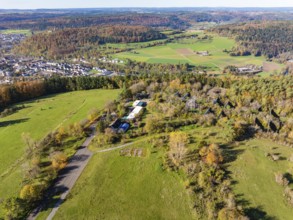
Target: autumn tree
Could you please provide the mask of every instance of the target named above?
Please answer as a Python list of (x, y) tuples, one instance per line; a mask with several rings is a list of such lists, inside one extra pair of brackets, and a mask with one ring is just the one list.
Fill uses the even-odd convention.
[(222, 162), (223, 162), (223, 157), (220, 149), (218, 144), (212, 144), (207, 147), (202, 147), (199, 152), (200, 155), (203, 159), (208, 165), (216, 165)]
[(173, 162), (176, 166), (179, 166), (183, 159), (187, 151), (187, 145), (189, 141), (188, 135), (186, 133), (182, 132), (171, 132), (169, 138), (169, 146), (170, 148), (169, 153), (169, 157)]
[(20, 192), (20, 198), (22, 199), (30, 202), (38, 200), (41, 198), (41, 193), (43, 189), (42, 185), (38, 184), (28, 184), (24, 185)]
[(57, 170), (63, 169), (67, 164), (67, 156), (62, 152), (59, 151), (51, 153), (50, 157), (52, 165), (53, 168)]

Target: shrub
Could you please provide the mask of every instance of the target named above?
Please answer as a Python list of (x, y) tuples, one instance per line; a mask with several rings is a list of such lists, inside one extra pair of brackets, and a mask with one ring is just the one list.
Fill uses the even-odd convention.
[(275, 173), (275, 180), (277, 184), (278, 182), (278, 184), (283, 186), (287, 186), (289, 183), (288, 179), (286, 178), (284, 174), (280, 173)]

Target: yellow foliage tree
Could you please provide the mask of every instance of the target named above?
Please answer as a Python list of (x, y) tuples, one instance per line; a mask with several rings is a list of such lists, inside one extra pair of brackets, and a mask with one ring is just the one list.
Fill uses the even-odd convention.
[(54, 153), (50, 155), (51, 159), (52, 167), (57, 170), (60, 170), (64, 168), (67, 164), (67, 156), (62, 152), (54, 152)]
[(23, 187), (20, 192), (20, 198), (25, 200), (34, 201), (39, 199), (41, 195), (42, 187), (41, 185), (33, 184), (28, 184), (24, 186)]
[(221, 153), (221, 151), (218, 144), (212, 144), (208, 146), (210, 147), (202, 147), (199, 152), (200, 155), (203, 159), (208, 165), (218, 164), (222, 162), (223, 162), (223, 157)]

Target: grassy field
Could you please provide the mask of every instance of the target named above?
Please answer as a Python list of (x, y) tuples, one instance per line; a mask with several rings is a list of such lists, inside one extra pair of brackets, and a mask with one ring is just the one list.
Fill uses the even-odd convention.
[(0, 31), (0, 33), (5, 34), (23, 34), (29, 36), (32, 34), (31, 30), (23, 29), (24, 30), (18, 29), (7, 29), (9, 30), (4, 30)]
[[(290, 168), (290, 162), (286, 160), (292, 153), (292, 149), (279, 145), (267, 140), (253, 139), (242, 143), (232, 149), (235, 155), (239, 154), (236, 159), (236, 160), (230, 163), (228, 168), (231, 173), (232, 179), (236, 181), (233, 189), (238, 198), (249, 211), (251, 219), (270, 219), (275, 217), (275, 219), (292, 219), (293, 213), (292, 207), (288, 204), (283, 195), (284, 191), (284, 188), (276, 183), (275, 180), (274, 173), (279, 172), (285, 173), (286, 172), (292, 173), (292, 163)], [(278, 153), (280, 157), (284, 157), (281, 161), (274, 162), (264, 155), (267, 153)]]
[[(193, 219), (194, 217), (191, 210), (189, 198), (180, 177), (175, 173), (164, 171), (161, 166), (163, 152), (153, 149), (145, 143), (141, 143), (130, 147), (140, 147), (146, 149), (147, 156), (143, 158), (133, 157), (124, 157), (119, 155), (119, 151), (115, 151), (104, 153), (99, 153), (94, 156), (66, 201), (62, 205), (54, 219), (79, 219), (83, 218), (90, 219), (169, 219)], [(45, 215), (39, 217), (39, 219), (45, 219)]]
[[(177, 173), (165, 171), (161, 168), (162, 158), (165, 150), (150, 147), (148, 140), (158, 137), (157, 135), (136, 139), (136, 144), (130, 147), (146, 148), (147, 156), (143, 158), (119, 156), (119, 150), (103, 153), (96, 153), (67, 199), (60, 207), (55, 219), (78, 219), (86, 216), (86, 219), (197, 219), (191, 208), (191, 200), (184, 186), (185, 177)], [(199, 127), (195, 125), (180, 128), (180, 130), (188, 133), (193, 141), (189, 145), (190, 150), (198, 149), (198, 141), (203, 140), (209, 143), (217, 143), (221, 145), (227, 162), (227, 167), (233, 181), (233, 190), (239, 203), (244, 209), (246, 214), (252, 219), (290, 219), (293, 213), (292, 207), (287, 204), (283, 195), (284, 188), (274, 181), (274, 172), (292, 172), (292, 166), (286, 159), (293, 153), (290, 148), (276, 144), (268, 140), (260, 139), (252, 139), (231, 145), (225, 145), (229, 132), (219, 127)], [(283, 159), (275, 163), (264, 155), (265, 153), (278, 153)], [(51, 210), (50, 208), (39, 215), (38, 220), (46, 219)]]
[[(235, 44), (235, 40), (231, 39), (214, 35), (212, 40), (186, 39), (180, 39), (175, 43), (166, 44), (168, 45), (152, 47), (141, 49), (134, 50), (138, 53), (124, 52), (116, 54), (115, 57), (122, 59), (128, 58), (133, 60), (146, 62), (153, 63), (172, 63), (170, 64), (187, 63), (197, 65), (202, 65), (207, 66), (215, 70), (222, 70), (225, 66), (230, 65), (243, 66), (249, 64), (262, 65), (265, 61), (265, 57), (244, 56), (236, 57), (232, 57), (228, 54), (222, 51), (226, 49), (230, 51)], [(201, 56), (196, 54), (195, 51), (209, 51), (210, 56)]]
[(72, 92), (58, 95), (54, 95), (31, 101), (22, 103), (26, 107), (11, 115), (0, 119), (0, 138), (1, 142), (0, 149), (0, 198), (3, 198), (14, 195), (18, 192), (21, 186), (21, 165), (23, 162), (21, 159), (25, 149), (21, 136), (23, 132), (30, 133), (33, 138), (38, 140), (61, 125), (67, 125), (74, 122), (78, 122), (86, 117), (91, 109), (96, 108), (102, 108), (108, 100), (114, 99), (118, 96), (119, 90), (91, 90), (89, 91), (84, 91)]

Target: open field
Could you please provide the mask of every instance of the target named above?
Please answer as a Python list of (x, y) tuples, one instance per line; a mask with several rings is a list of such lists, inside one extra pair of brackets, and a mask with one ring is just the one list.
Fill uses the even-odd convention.
[(30, 30), (24, 29), (25, 30), (17, 29), (9, 29), (7, 30), (1, 30), (0, 33), (5, 34), (23, 34), (29, 36), (32, 34)]
[[(157, 138), (158, 134), (135, 139), (135, 144), (126, 148), (140, 148), (145, 149), (146, 157), (129, 157), (119, 156), (119, 150), (100, 153), (96, 153), (73, 189), (68, 198), (61, 206), (55, 219), (69, 219), (87, 217), (87, 219), (141, 219), (141, 215), (146, 219), (197, 219), (191, 208), (191, 199), (184, 187), (185, 177), (180, 174), (163, 170), (161, 166), (163, 156), (165, 152), (165, 148), (154, 148), (149, 144), (149, 140)], [(189, 145), (190, 150), (198, 149), (198, 144), (201, 139), (209, 143), (217, 143), (221, 145), (228, 164), (227, 168), (233, 181), (233, 190), (240, 205), (242, 205), (246, 214), (253, 219), (290, 219), (293, 213), (292, 208), (287, 203), (283, 195), (284, 188), (274, 181), (274, 172), (291, 172), (290, 163), (286, 160), (292, 153), (290, 148), (272, 142), (268, 140), (254, 138), (247, 141), (243, 141), (236, 145), (224, 144), (229, 132), (217, 126), (203, 128), (196, 125), (182, 127), (180, 130), (189, 134), (193, 141)], [(279, 153), (283, 159), (274, 163), (264, 153)], [(42, 212), (38, 219), (45, 219), (50, 212), (51, 208)]]
[[(78, 219), (86, 217), (86, 219), (185, 219), (193, 219), (189, 198), (182, 182), (178, 175), (171, 172), (163, 171), (161, 165), (161, 157), (163, 152), (152, 149), (144, 143), (131, 146), (132, 147), (138, 147), (146, 149), (147, 156), (142, 158), (136, 157), (124, 157), (119, 155), (119, 150), (96, 154), (93, 158), (66, 201), (57, 212), (56, 219)], [(43, 217), (38, 219), (45, 219), (45, 215)]]
[[(292, 149), (285, 146), (279, 145), (267, 140), (259, 139), (252, 139), (245, 142), (241, 142), (239, 146), (235, 146), (231, 152), (234, 151), (235, 157), (238, 153), (236, 160), (230, 163), (228, 170), (231, 171), (231, 176), (235, 183), (233, 189), (235, 194), (238, 195), (237, 198), (249, 210), (251, 219), (277, 219), (291, 219), (293, 215), (293, 208), (288, 204), (283, 195), (284, 191), (284, 188), (276, 183), (274, 173), (279, 172), (283, 173), (287, 172), (292, 173), (292, 164), (287, 160), (292, 153)], [(282, 159), (279, 161), (274, 162), (264, 155), (267, 153), (277, 153)]]
[[(153, 63), (169, 63), (174, 64), (183, 63), (187, 63), (195, 65), (201, 65), (209, 67), (213, 70), (222, 70), (225, 66), (230, 65), (243, 66), (249, 64), (262, 65), (265, 61), (265, 57), (245, 56), (233, 57), (222, 51), (225, 50), (231, 50), (235, 44), (235, 40), (227, 38), (214, 35), (212, 40), (186, 39), (180, 39), (175, 43), (170, 43), (162, 46), (158, 46), (135, 50), (137, 53), (129, 52), (124, 52), (116, 54), (115, 57), (122, 59), (126, 58), (131, 59), (138, 61)], [(203, 56), (196, 54), (196, 51), (207, 51), (211, 54), (208, 56)], [(274, 64), (274, 67), (279, 66), (281, 69), (281, 66), (277, 64)]]
[(11, 115), (0, 119), (0, 138), (1, 142), (0, 149), (0, 198), (3, 198), (11, 196), (18, 192), (21, 186), (21, 165), (22, 163), (21, 158), (25, 149), (21, 136), (23, 132), (29, 133), (35, 139), (40, 139), (50, 132), (62, 125), (67, 125), (74, 122), (78, 122), (86, 117), (91, 109), (96, 108), (101, 109), (106, 102), (117, 97), (119, 93), (119, 90), (91, 90), (89, 91), (84, 91), (72, 92), (58, 95), (54, 95), (31, 101), (19, 104), (20, 105), (24, 104), (24, 106), (26, 107)]

